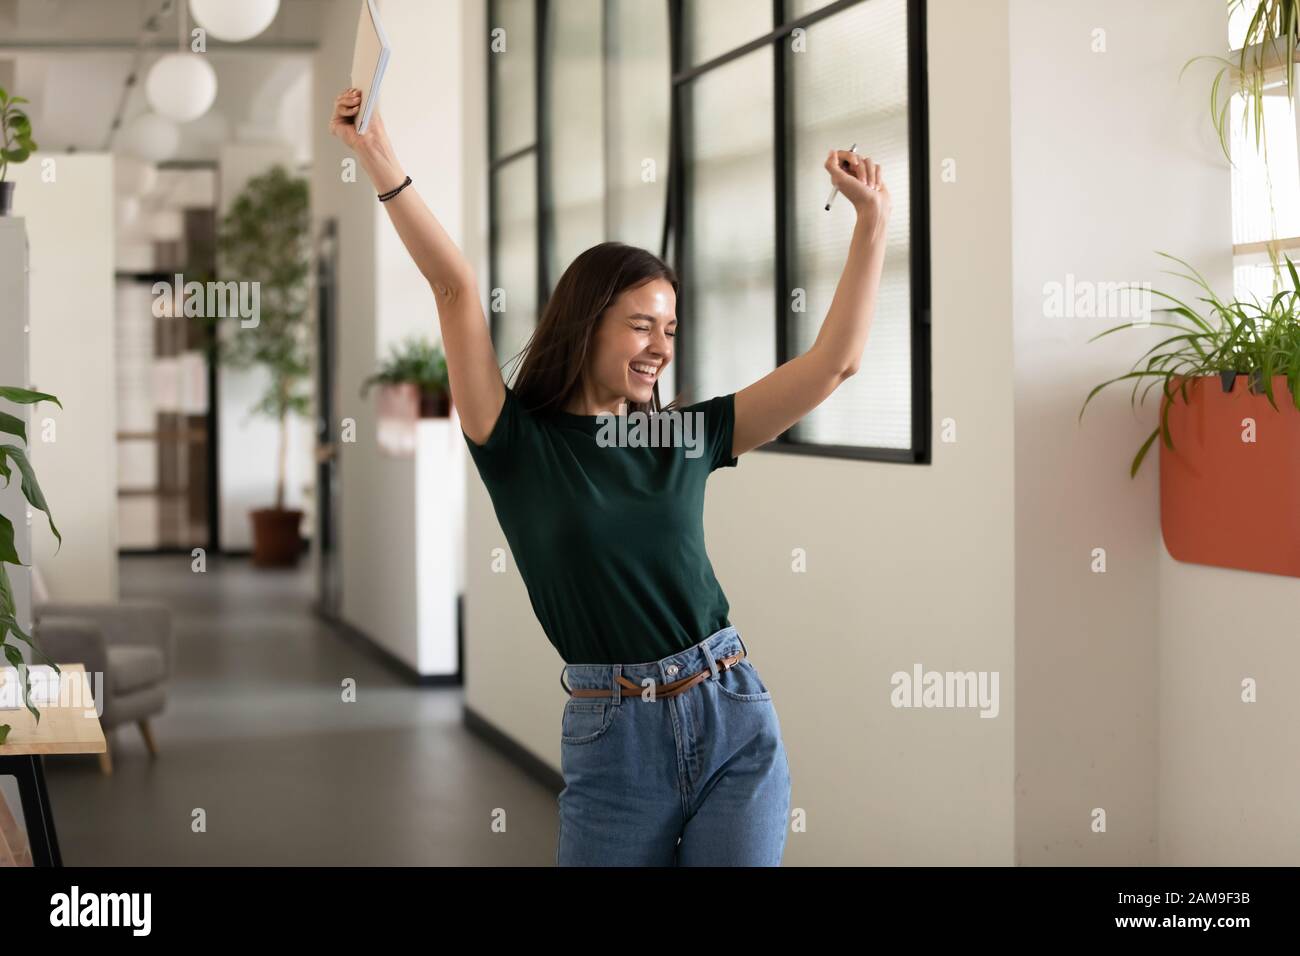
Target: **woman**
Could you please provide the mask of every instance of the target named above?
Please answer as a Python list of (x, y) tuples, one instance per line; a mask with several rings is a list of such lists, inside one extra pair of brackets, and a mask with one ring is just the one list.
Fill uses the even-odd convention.
[(405, 177), (377, 112), (364, 136), (354, 130), (361, 94), (347, 89), (337, 100), (330, 130), (355, 151), (408, 251), (434, 290), (453, 399), (469, 450), (486, 485), (539, 622), (564, 660), (560, 683), (570, 695), (562, 716), (559, 865), (780, 865), (788, 823), (791, 778), (772, 697), (750, 660), (705, 552), (702, 517), (706, 477), (781, 434), (824, 401), (859, 366), (879, 288), (891, 200), (877, 164), (850, 151), (831, 151), (824, 167), (857, 216), (847, 263), (817, 340), (808, 350), (742, 390), (681, 408), (661, 407), (657, 382), (673, 356), (678, 282), (671, 268), (648, 251), (606, 242), (582, 253), (563, 274), (545, 307), (513, 388), (503, 383), (471, 267)]

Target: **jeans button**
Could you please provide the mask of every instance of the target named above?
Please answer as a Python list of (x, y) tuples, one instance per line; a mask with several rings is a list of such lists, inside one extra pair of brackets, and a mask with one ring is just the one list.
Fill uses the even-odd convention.
[(677, 665), (673, 664), (668, 666), (666, 670), (668, 675), (675, 675), (679, 669)]

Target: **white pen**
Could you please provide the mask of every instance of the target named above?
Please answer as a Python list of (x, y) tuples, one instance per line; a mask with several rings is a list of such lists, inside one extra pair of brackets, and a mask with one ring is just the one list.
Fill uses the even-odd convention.
[[(838, 192), (838, 187), (833, 187), (829, 197), (825, 205), (825, 209), (829, 211), (834, 198)], [(848, 152), (855, 152), (856, 148), (856, 142), (850, 146)]]

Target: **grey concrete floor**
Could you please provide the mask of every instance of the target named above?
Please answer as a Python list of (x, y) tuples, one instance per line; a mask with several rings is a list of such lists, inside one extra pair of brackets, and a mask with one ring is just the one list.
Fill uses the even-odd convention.
[[(121, 558), (121, 597), (161, 601), (173, 610), (177, 654), (166, 710), (151, 722), (160, 756), (151, 761), (137, 727), (125, 724), (112, 733), (114, 773), (103, 776), (93, 755), (46, 758), (47, 781), (65, 865), (553, 865), (558, 822), (555, 794), (463, 727), (461, 688), (415, 686), (368, 650), (335, 631), (312, 612), (313, 583), (308, 571), (253, 570), (246, 559), (210, 559), (206, 574), (192, 573), (188, 555)], [(341, 682), (350, 676), (356, 680), (357, 702), (342, 702)], [(505, 810), (506, 832), (493, 832), (493, 812)], [(197, 809), (206, 812), (206, 832), (195, 832), (192, 823)]]

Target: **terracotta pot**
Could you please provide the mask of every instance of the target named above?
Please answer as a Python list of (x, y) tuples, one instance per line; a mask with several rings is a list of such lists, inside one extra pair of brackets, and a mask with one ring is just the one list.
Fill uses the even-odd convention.
[(301, 551), (300, 527), (303, 515), (301, 510), (288, 509), (280, 510), (271, 508), (254, 510), (250, 514), (253, 531), (253, 543), (252, 562), (255, 567), (296, 567)]
[(1160, 471), (1161, 525), (1165, 545), (1172, 557), (1185, 562), (1300, 577), (1300, 411), (1296, 408), (1284, 375), (1273, 376), (1274, 409), (1263, 392), (1252, 389), (1245, 373), (1188, 379), (1186, 402), (1180, 392), (1169, 407), (1169, 430), (1175, 449), (1171, 450), (1158, 435)]
[(377, 395), (377, 416), (382, 419), (397, 421), (412, 421), (418, 416), (420, 405), (420, 395), (418, 387), (412, 383), (385, 383), (379, 387)]
[(420, 395), (418, 387), (414, 383), (383, 384), (379, 389), (377, 403), (376, 441), (382, 453), (390, 457), (410, 457), (414, 455), (416, 442), (416, 423), (419, 417), (420, 405)]
[(434, 392), (422, 390), (420, 394), (419, 407), (419, 414), (421, 418), (444, 418), (450, 415), (451, 401), (450, 392)]

